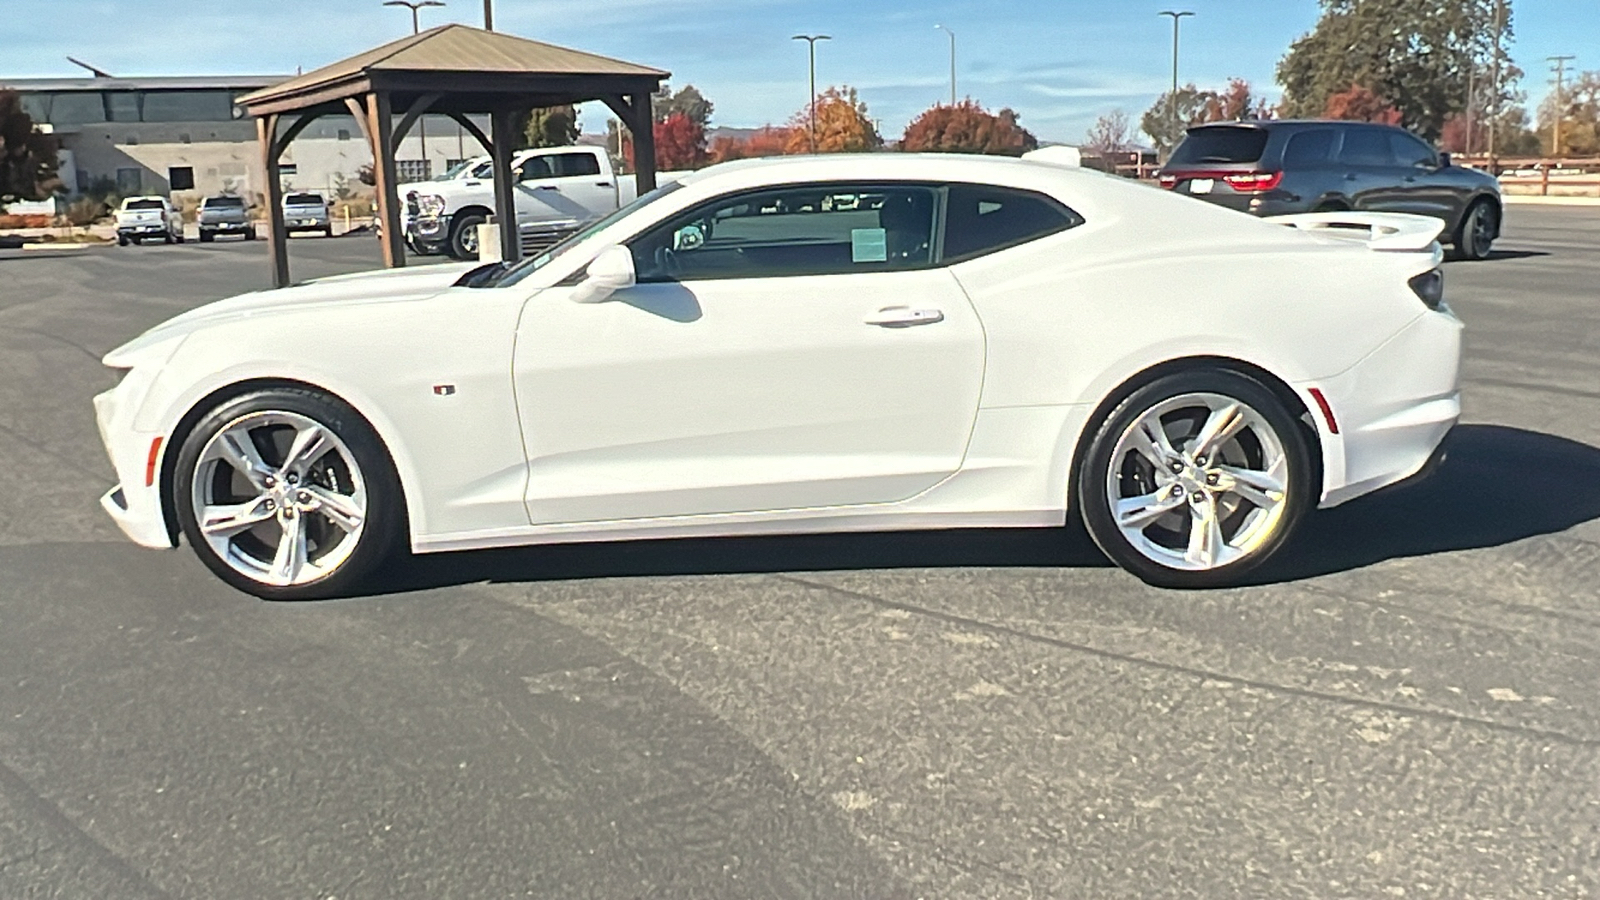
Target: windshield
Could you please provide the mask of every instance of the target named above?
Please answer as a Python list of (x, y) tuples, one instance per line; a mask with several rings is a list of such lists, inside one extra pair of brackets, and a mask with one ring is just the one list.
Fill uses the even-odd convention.
[(514, 285), (596, 234), (645, 206), (682, 187), (680, 182), (671, 182), (660, 186), (614, 212), (594, 222), (538, 256), (523, 260), (507, 268), (499, 277), (482, 285), (488, 287), (502, 287)]
[(460, 161), (449, 167), (446, 171), (432, 179), (434, 181), (446, 181), (454, 178), (474, 164), (481, 161), (476, 159), (469, 159)]

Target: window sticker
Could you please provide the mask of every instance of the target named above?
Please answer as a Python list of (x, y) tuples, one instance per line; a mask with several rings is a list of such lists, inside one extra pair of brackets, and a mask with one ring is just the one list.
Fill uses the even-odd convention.
[(888, 258), (887, 249), (886, 228), (865, 228), (851, 230), (852, 262), (857, 263), (886, 262)]

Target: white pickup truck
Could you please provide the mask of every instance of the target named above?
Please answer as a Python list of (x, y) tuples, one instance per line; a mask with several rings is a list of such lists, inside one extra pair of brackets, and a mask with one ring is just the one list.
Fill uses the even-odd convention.
[[(615, 173), (604, 147), (574, 146), (521, 151), (513, 156), (511, 168), (516, 177), (515, 196), (519, 230), (524, 255), (537, 253), (580, 229), (586, 223), (605, 216), (636, 198), (635, 176)], [(483, 161), (478, 160), (441, 180), (404, 185), (405, 210), (402, 217), (407, 243), (420, 254), (445, 252), (460, 260), (478, 259), (477, 228), (491, 217), (495, 206), (493, 177), (484, 171)], [(657, 176), (660, 183), (673, 180), (673, 172)]]
[(147, 239), (161, 239), (168, 244), (184, 242), (184, 228), (181, 214), (168, 198), (157, 196), (140, 196), (125, 199), (115, 214), (117, 240), (120, 246), (126, 246), (130, 243), (142, 243)]

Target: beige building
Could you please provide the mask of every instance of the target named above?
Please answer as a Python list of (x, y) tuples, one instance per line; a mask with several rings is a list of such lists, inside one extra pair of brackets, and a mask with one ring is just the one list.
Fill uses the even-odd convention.
[[(24, 108), (38, 124), (62, 138), (61, 178), (71, 194), (84, 192), (97, 182), (112, 184), (120, 195), (161, 194), (196, 197), (221, 193), (261, 195), (264, 177), (253, 119), (244, 118), (233, 102), (238, 96), (281, 82), (290, 76), (10, 79), (0, 76), (0, 86), (20, 91)], [(331, 116), (319, 119), (298, 136), (285, 155), (284, 189), (316, 192), (335, 198), (343, 191), (363, 192), (357, 171), (373, 159), (353, 117)], [(457, 160), (482, 153), (475, 141), (447, 117), (431, 116), (408, 136), (397, 156), (402, 181), (421, 180), (441, 172)]]

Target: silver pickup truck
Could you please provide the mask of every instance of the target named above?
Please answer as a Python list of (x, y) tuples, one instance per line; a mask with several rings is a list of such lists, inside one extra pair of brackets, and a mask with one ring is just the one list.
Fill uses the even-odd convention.
[(239, 235), (248, 241), (256, 238), (255, 226), (250, 222), (243, 198), (229, 195), (206, 197), (198, 209), (197, 223), (200, 242), (212, 242), (218, 235)]
[(299, 232), (310, 231), (320, 232), (326, 237), (333, 237), (333, 231), (326, 199), (319, 194), (306, 192), (298, 192), (285, 195), (283, 202), (283, 213), (287, 233), (291, 235)]

